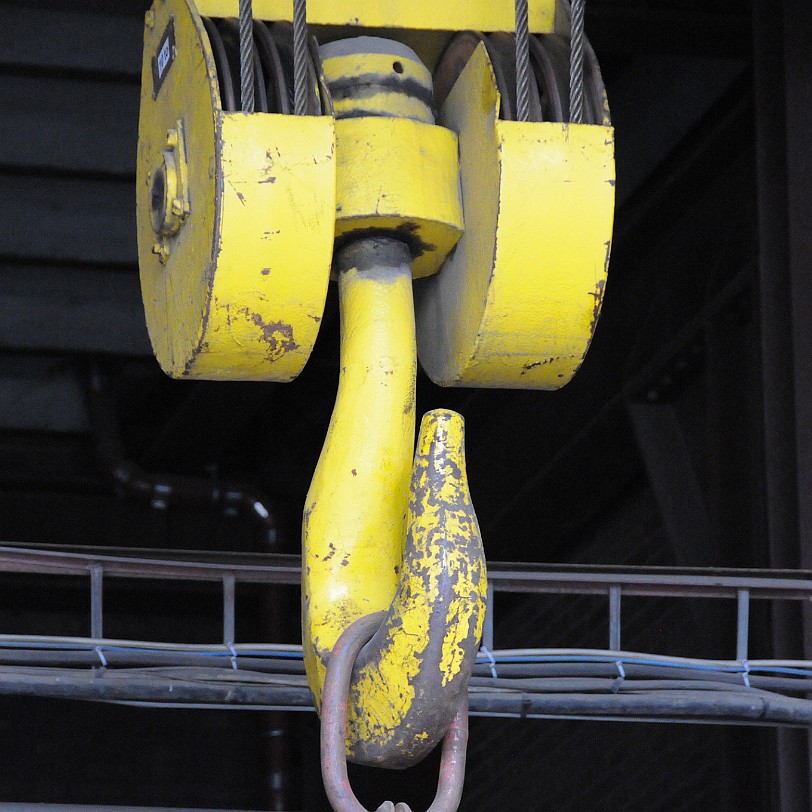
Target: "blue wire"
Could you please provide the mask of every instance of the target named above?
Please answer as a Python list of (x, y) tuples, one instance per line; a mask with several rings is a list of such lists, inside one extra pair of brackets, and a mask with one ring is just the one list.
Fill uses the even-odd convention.
[[(711, 673), (755, 673), (778, 674), (812, 678), (812, 670), (783, 666), (749, 666), (748, 670), (742, 665), (725, 666), (707, 663), (690, 663), (671, 660), (654, 660), (646, 658), (591, 655), (560, 655), (494, 656), (495, 664), (574, 663), (596, 663), (651, 666), (687, 670), (703, 671)], [(167, 653), (165, 649), (158, 647), (153, 648), (106, 645), (98, 646), (69, 643), (51, 643), (34, 641), (23, 643), (16, 641), (0, 641), (0, 648), (19, 648), (84, 652), (100, 651), (116, 653), (138, 653), (153, 654)], [(303, 660), (302, 652), (290, 651), (249, 651), (238, 651), (238, 656), (267, 659)], [(174, 653), (210, 658), (232, 658), (231, 651), (178, 651)], [(492, 660), (478, 655), (476, 664), (489, 664)]]

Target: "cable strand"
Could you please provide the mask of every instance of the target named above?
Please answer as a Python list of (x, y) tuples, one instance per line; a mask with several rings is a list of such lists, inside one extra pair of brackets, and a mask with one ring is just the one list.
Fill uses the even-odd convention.
[(515, 37), (516, 55), (517, 107), (516, 119), (525, 122), (529, 120), (530, 92), (529, 36), (528, 0), (515, 0), (515, 23), (516, 33)]
[(294, 46), (294, 111), (297, 116), (307, 115), (308, 75), (308, 59), (306, 9), (306, 0), (294, 0), (293, 32)]
[(585, 0), (572, 0), (571, 13), (571, 48), (570, 71), (570, 123), (583, 123), (584, 112), (583, 105), (584, 81), (584, 22)]
[(240, 0), (239, 7), (240, 72), (241, 92), (241, 105), (243, 113), (253, 113), (255, 108), (254, 83), (255, 85), (254, 66), (253, 35), (253, 21), (252, 0)]

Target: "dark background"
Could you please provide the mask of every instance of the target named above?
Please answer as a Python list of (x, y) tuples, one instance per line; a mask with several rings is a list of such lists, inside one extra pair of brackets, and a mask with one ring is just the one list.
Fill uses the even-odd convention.
[[(573, 382), (559, 393), (439, 389), (420, 376), (418, 409), (449, 406), (466, 416), (469, 480), (490, 560), (793, 568), (810, 565), (812, 358), (812, 10), (805, 0), (589, 0), (586, 25), (604, 73), (617, 140), (617, 209), (612, 259), (603, 312), (588, 358)], [(135, 242), (134, 181), (144, 0), (5, 1), (0, 15), (0, 540), (16, 542), (221, 550), (298, 551), (300, 512), (330, 415), (338, 375), (335, 291), (313, 356), (301, 378), (289, 385), (170, 381), (152, 358), (141, 306)], [(317, 723), (312, 714), (162, 710), (5, 698), (0, 710), (0, 800), (325, 810), (318, 772)], [(807, 734), (749, 728), (473, 719), (464, 810), (804, 810), (810, 808)], [(202, 586), (124, 584), (112, 585), (105, 597), (105, 636), (213, 643), (220, 633), (219, 594)], [(734, 657), (732, 614), (709, 603), (642, 600), (624, 602), (624, 648), (698, 656)], [(605, 606), (593, 600), (496, 598), (496, 646), (605, 646)], [(0, 633), (88, 634), (86, 585), (39, 577), (5, 577), (0, 588)], [(114, 485), (110, 459), (125, 460), (147, 475), (192, 477), (213, 487), (227, 480), (271, 505), (276, 535), (239, 510), (142, 501)], [(297, 642), (298, 594), (239, 587), (237, 639)], [(809, 656), (799, 616), (781, 607), (756, 612), (751, 656)], [(354, 772), (369, 805), (387, 796), (426, 804), (436, 765), (432, 762), (401, 775)], [(88, 384), (94, 376), (103, 391), (88, 405)]]

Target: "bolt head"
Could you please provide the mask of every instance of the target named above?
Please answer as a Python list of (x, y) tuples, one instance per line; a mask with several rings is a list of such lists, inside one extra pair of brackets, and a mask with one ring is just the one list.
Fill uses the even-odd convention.
[(167, 262), (170, 254), (169, 250), (165, 244), (161, 242), (155, 242), (152, 247), (152, 253), (157, 255), (161, 263), (164, 264)]

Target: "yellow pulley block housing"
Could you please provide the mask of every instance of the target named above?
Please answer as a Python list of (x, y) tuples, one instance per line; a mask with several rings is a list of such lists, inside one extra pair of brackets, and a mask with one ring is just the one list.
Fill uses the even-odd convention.
[(161, 367), (172, 377), (289, 381), (303, 369), (317, 336), (326, 297), (334, 238), (335, 208), (335, 139), (333, 117), (225, 111), (209, 33), (191, 1), (168, 0), (154, 4), (147, 14), (140, 119), (137, 176), (138, 245), (143, 299), (151, 342)]
[(336, 642), (356, 619), (381, 612), (385, 620), (357, 659), (348, 699), (348, 753), (361, 763), (403, 767), (417, 762), (438, 742), (464, 700), (482, 629), (487, 581), (484, 552), (466, 481), (462, 417), (441, 409), (424, 416), (414, 453), (416, 361), (440, 385), (556, 389), (569, 381), (584, 358), (599, 315), (611, 245), (614, 192), (613, 136), (595, 58), (590, 113), (584, 124), (570, 123), (563, 73), (568, 73), (569, 25), (565, 0), (530, 0), (529, 21), (533, 78), (530, 121), (512, 121), (517, 99), (514, 3), (484, 0), (442, 4), (432, 0), (309, 0), (306, 23), (322, 45), (311, 44), (309, 115), (290, 116), (290, 76), (283, 75), (279, 45), (290, 29), (291, 0), (253, 0), (255, 65), (269, 67), (257, 85), (262, 113), (236, 112), (233, 56), (239, 0), (156, 0), (147, 15), (138, 156), (138, 238), (143, 296), (151, 340), (162, 369), (174, 377), (289, 381), (302, 371), (318, 333), (331, 269), (337, 277), (341, 318), (341, 371), (336, 406), (307, 500), (303, 521), (303, 645), (306, 669), (317, 707)]
[(509, 121), (500, 119), (501, 94), (485, 42), (479, 44), (448, 94), (437, 121), (459, 134), (461, 179), (466, 232), (440, 274), (415, 288), (419, 360), (430, 377), (439, 385), (541, 389), (558, 389), (570, 380), (584, 358), (600, 312), (610, 254), (614, 205), (614, 137), (609, 123), (581, 124), (557, 121)]

